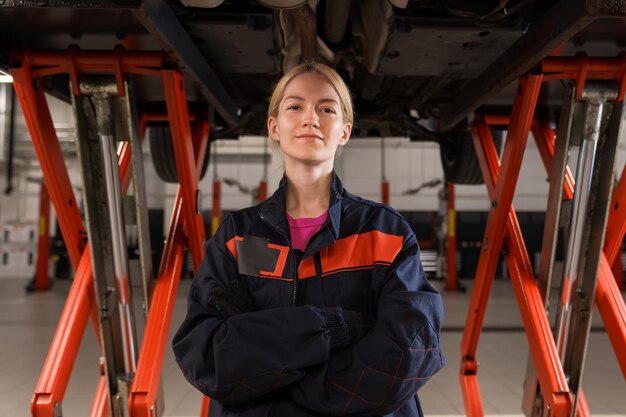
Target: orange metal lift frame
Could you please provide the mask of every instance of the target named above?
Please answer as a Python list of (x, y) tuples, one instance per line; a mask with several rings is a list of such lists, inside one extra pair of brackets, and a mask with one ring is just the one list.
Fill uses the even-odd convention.
[[(617, 58), (588, 58), (581, 54), (573, 58), (547, 58), (534, 70), (520, 78), (510, 118), (477, 115), (472, 133), (477, 154), (492, 206), (485, 233), (461, 347), (461, 365), (460, 380), (467, 416), (484, 416), (477, 376), (478, 366), (476, 350), (500, 250), (506, 234), (508, 245), (507, 263), (543, 397), (553, 416), (563, 417), (571, 415), (574, 403), (559, 357), (542, 298), (537, 285), (512, 202), (513, 197), (528, 134), (532, 126), (546, 168), (550, 167), (554, 152), (554, 133), (547, 123), (533, 120), (538, 93), (543, 81), (562, 79), (575, 79), (579, 95), (587, 79), (616, 80), (620, 86), (617, 101), (623, 101), (626, 86), (626, 53)], [(626, 180), (623, 175), (614, 191), (604, 248), (604, 255), (600, 264), (596, 303), (601, 314), (622, 371), (626, 377), (626, 308), (609, 266), (615, 258), (626, 229)], [(491, 136), (488, 124), (508, 124), (509, 127), (501, 164)], [(573, 196), (574, 182), (568, 170), (564, 184), (564, 194), (568, 199)], [(588, 415), (584, 403), (579, 412)]]
[[(136, 372), (129, 398), (130, 416), (150, 416), (154, 411), (164, 351), (182, 265), (184, 248), (189, 244), (195, 270), (199, 265), (203, 255), (204, 228), (202, 216), (197, 212), (199, 165), (206, 151), (209, 127), (206, 120), (197, 121), (193, 139), (182, 75), (160, 52), (131, 52), (119, 47), (112, 51), (81, 51), (74, 46), (67, 51), (13, 51), (10, 71), (14, 79), (14, 84), (57, 215), (58, 221), (76, 274), (31, 403), (31, 415), (53, 417), (55, 410), (62, 402), (89, 313), (99, 338), (90, 256), (87, 245), (85, 229), (77, 205), (42, 86), (42, 77), (62, 73), (69, 73), (73, 94), (80, 95), (79, 74), (115, 74), (120, 96), (124, 94), (124, 76), (131, 74), (162, 76), (177, 168), (180, 184), (172, 216), (167, 240), (154, 291)], [(124, 142), (118, 154), (122, 191), (127, 189), (131, 179), (129, 142)], [(110, 414), (106, 404), (106, 383), (101, 375), (91, 412), (91, 416), (102, 416)], [(147, 121), (145, 117), (140, 124), (142, 138)]]

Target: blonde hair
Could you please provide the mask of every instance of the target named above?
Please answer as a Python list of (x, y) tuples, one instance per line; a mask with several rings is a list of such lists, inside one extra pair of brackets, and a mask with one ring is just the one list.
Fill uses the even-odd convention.
[(343, 121), (353, 124), (354, 119), (354, 115), (351, 95), (347, 86), (339, 74), (333, 68), (323, 63), (314, 61), (307, 63), (301, 64), (293, 68), (284, 75), (275, 86), (270, 99), (268, 110), (268, 117), (278, 117), (280, 103), (284, 95), (285, 90), (288, 84), (296, 77), (303, 74), (310, 73), (318, 74), (324, 78), (331, 84), (339, 96), (341, 108), (343, 116)]

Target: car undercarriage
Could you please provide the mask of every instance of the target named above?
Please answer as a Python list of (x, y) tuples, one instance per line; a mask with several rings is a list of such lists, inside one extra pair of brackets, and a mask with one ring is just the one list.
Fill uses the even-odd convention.
[[(626, 43), (625, 7), (623, 2), (599, 1), (563, 1), (495, 0), (476, 2), (467, 0), (265, 1), (210, 1), (194, 0), (172, 1), (0, 1), (1, 66), (8, 66), (8, 52), (10, 48), (63, 49), (75, 44), (82, 50), (111, 50), (118, 44), (129, 50), (166, 50), (186, 74), (190, 107), (210, 107), (214, 112), (212, 127), (214, 137), (236, 137), (242, 134), (264, 134), (267, 98), (274, 83), (286, 69), (313, 58), (331, 62), (347, 80), (355, 99), (356, 117), (355, 136), (408, 136), (415, 140), (442, 140), (441, 132), (462, 128), (469, 114), (480, 106), (510, 110), (510, 98), (502, 94), (503, 89), (549, 53), (568, 55), (583, 51), (590, 55), (616, 55)], [(138, 102), (145, 107), (157, 107), (164, 101), (159, 87), (137, 79)], [(69, 97), (67, 77), (58, 76), (49, 81), (49, 90), (61, 97)], [(540, 105), (549, 103), (552, 97), (544, 96)]]

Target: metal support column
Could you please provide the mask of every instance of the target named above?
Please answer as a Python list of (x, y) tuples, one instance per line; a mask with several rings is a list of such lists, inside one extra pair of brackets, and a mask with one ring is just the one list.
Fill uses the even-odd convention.
[[(545, 307), (545, 314), (548, 314), (550, 299), (550, 290), (552, 283), (559, 228), (559, 222), (563, 200), (573, 200), (574, 181), (567, 164), (568, 150), (575, 104), (574, 100), (575, 90), (569, 87), (561, 111), (558, 126), (558, 134), (559, 140), (556, 144), (554, 133), (550, 127), (548, 121), (540, 115), (531, 128), (550, 181), (548, 200), (544, 225), (541, 255), (537, 285)], [(527, 371), (524, 383), (524, 397), (522, 401), (522, 408), (527, 416), (543, 416), (545, 409), (532, 358), (528, 358)]]
[[(2, 192), (6, 195), (10, 195), (13, 191), (13, 171), (15, 136), (15, 94), (13, 86), (7, 83), (0, 83), (0, 152), (6, 151), (6, 183), (5, 188)], [(4, 143), (6, 139), (9, 143)]]
[(215, 179), (212, 184), (212, 206), (211, 229), (211, 237), (215, 234), (219, 226), (221, 219), (221, 182), (219, 179)]
[(447, 214), (446, 218), (447, 222), (446, 249), (446, 267), (447, 277), (445, 289), (448, 291), (465, 291), (465, 288), (459, 285), (457, 274), (456, 254), (457, 250), (456, 223), (455, 196), (455, 187), (453, 183), (447, 183)]
[[(594, 84), (588, 82), (581, 93), (585, 104), (585, 116), (577, 170), (571, 223), (565, 261), (562, 290), (564, 295), (558, 299), (565, 301), (557, 312), (556, 338), (564, 369), (569, 377), (569, 386), (575, 398), (573, 415), (576, 415), (578, 391), (581, 385), (591, 321), (592, 307), (596, 289), (598, 268), (604, 241), (604, 233), (596, 232), (606, 230), (608, 208), (613, 181), (613, 173), (618, 140), (615, 129), (604, 136), (600, 130), (606, 107), (613, 107), (607, 101), (615, 100), (618, 95), (617, 85)], [(614, 106), (620, 110), (612, 119), (613, 124), (621, 122), (621, 106)], [(607, 109), (610, 113), (614, 109)]]
[(40, 191), (40, 204), (38, 230), (37, 260), (36, 265), (35, 274), (32, 280), (26, 288), (27, 291), (44, 291), (49, 289), (51, 285), (50, 278), (48, 274), (48, 265), (50, 257), (50, 238), (49, 233), (50, 211), (50, 200), (45, 181), (42, 179)]
[(267, 181), (268, 159), (268, 140), (265, 139), (263, 149), (263, 174), (262, 179), (259, 184), (258, 194), (258, 198), (257, 200), (259, 203), (267, 199)]
[(144, 162), (142, 150), (142, 140), (146, 127), (146, 122), (140, 123), (134, 103), (134, 91), (126, 84), (126, 94), (129, 98), (119, 97), (115, 98), (115, 119), (119, 121), (119, 137), (125, 142), (119, 142), (124, 146), (129, 146), (132, 165), (132, 174), (134, 213), (137, 229), (140, 273), (143, 292), (143, 303), (144, 317), (147, 318), (151, 301), (152, 294), (155, 284), (155, 277), (153, 271), (150, 232), (148, 221), (148, 209), (144, 168)]
[(380, 141), (381, 147), (381, 203), (389, 206), (390, 200), (390, 187), (389, 183), (386, 178), (386, 167), (385, 146), (385, 142), (382, 136)]
[[(114, 97), (119, 93), (117, 80), (113, 77), (95, 78), (83, 77), (80, 82), (80, 89), (72, 94), (84, 188), (87, 223), (93, 267), (94, 287), (98, 303), (105, 371), (109, 396), (109, 409), (113, 416), (127, 416), (127, 400), (129, 387), (136, 369), (137, 342), (130, 289), (124, 220), (121, 200), (122, 196), (120, 176), (115, 157), (116, 132), (113, 115)], [(128, 85), (123, 85), (124, 91), (128, 91)]]
[(258, 197), (258, 201), (261, 202), (267, 199), (267, 181), (263, 180), (259, 182)]

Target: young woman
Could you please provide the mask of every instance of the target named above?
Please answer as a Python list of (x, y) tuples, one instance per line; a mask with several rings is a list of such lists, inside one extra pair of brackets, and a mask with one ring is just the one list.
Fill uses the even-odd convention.
[(444, 313), (440, 296), (427, 281), (420, 262), (418, 243), (407, 221), (389, 207), (351, 195), (343, 187), (333, 168), (335, 152), (349, 140), (354, 117), (349, 91), (339, 75), (327, 65), (315, 63), (296, 66), (279, 81), (271, 98), (268, 115), (268, 134), (284, 155), (285, 175), (276, 193), (259, 205), (230, 214), (205, 248), (205, 258), (190, 288), (187, 315), (173, 341), (174, 352), (186, 379), (204, 394), (212, 398), (209, 416), (262, 416), (291, 417), (337, 415), (422, 416), (416, 391), (445, 364), (438, 339)]

